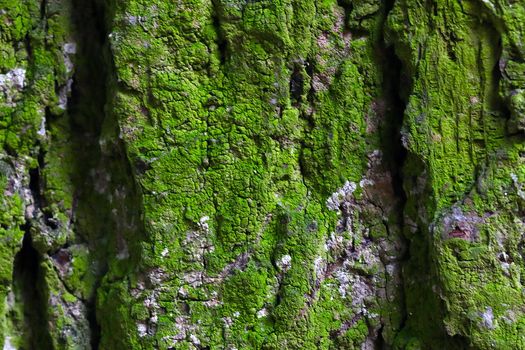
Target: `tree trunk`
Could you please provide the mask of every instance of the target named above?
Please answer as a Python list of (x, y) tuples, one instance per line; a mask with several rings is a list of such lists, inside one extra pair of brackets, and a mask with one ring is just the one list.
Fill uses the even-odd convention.
[(0, 0), (0, 300), (0, 346), (5, 350), (58, 349), (525, 349), (525, 186), (525, 1), (517, 0)]

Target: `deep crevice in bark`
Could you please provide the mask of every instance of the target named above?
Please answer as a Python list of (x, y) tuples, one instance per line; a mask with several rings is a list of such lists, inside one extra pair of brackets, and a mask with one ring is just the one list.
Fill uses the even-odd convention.
[(403, 208), (406, 201), (407, 197), (404, 187), (404, 182), (402, 170), (407, 158), (408, 153), (402, 142), (402, 129), (406, 104), (408, 96), (402, 96), (402, 91), (406, 91), (410, 89), (402, 89), (402, 84), (411, 85), (410, 79), (403, 74), (403, 64), (400, 58), (396, 54), (394, 45), (388, 45), (384, 38), (386, 21), (390, 12), (393, 8), (395, 0), (389, 0), (385, 2), (384, 16), (380, 33), (380, 37), (376, 45), (376, 52), (382, 72), (383, 84), (382, 88), (386, 106), (385, 116), (386, 122), (381, 132), (382, 150), (388, 167), (391, 172), (394, 190), (400, 201), (400, 220), (403, 220)]
[[(448, 334), (442, 322), (446, 308), (445, 301), (432, 289), (431, 278), (436, 275), (433, 264), (430, 238), (426, 228), (418, 225), (422, 224), (418, 222), (417, 232), (408, 238), (402, 235), (403, 241), (406, 246), (406, 253), (401, 257), (402, 273), (402, 309), (404, 313), (398, 334), (403, 337), (410, 336), (418, 337), (423, 346), (433, 346), (427, 341), (433, 341), (448, 348), (470, 348), (468, 338), (458, 334), (452, 336)], [(413, 173), (415, 169), (422, 170), (426, 167), (415, 154), (410, 154), (403, 145), (402, 129), (405, 110), (412, 86), (411, 78), (403, 73), (403, 60), (397, 56), (394, 45), (386, 43), (384, 38), (385, 28), (383, 28), (377, 50), (379, 60), (378, 65), (383, 69), (383, 89), (387, 107), (386, 116), (387, 122), (381, 133), (381, 137), (384, 155), (392, 175), (392, 181), (397, 197), (401, 202), (398, 206), (399, 222), (402, 232), (408, 231), (406, 219), (408, 211), (415, 209), (408, 205), (417, 207), (425, 205), (417, 203), (417, 199), (410, 197), (417, 191), (413, 191), (417, 177), (422, 175)], [(490, 94), (490, 104), (497, 106), (497, 110), (504, 115), (508, 115), (508, 111), (502, 110), (502, 105), (498, 93), (500, 74), (497, 64), (492, 71), (492, 84)], [(414, 289), (408, 285), (419, 283), (418, 291), (421, 295), (417, 297), (417, 301), (422, 301), (433, 305), (436, 315), (424, 315), (424, 308), (414, 310), (414, 300), (407, 299), (414, 297), (413, 289), (408, 296), (407, 288)], [(429, 339), (424, 334), (412, 333), (414, 320), (420, 321), (425, 320), (424, 327), (428, 329)], [(395, 0), (388, 0), (385, 4), (384, 26), (389, 13), (395, 4)], [(432, 1), (427, 4), (434, 15), (438, 15), (436, 4)], [(501, 39), (497, 39), (496, 54), (500, 56)], [(449, 58), (456, 60), (455, 53), (447, 46)], [(443, 38), (448, 44), (454, 38)], [(481, 81), (480, 86), (485, 86), (487, 81)], [(480, 70), (479, 75), (483, 77), (484, 72)], [(418, 256), (411, 255), (414, 251)]]
[[(114, 243), (116, 231), (115, 219), (111, 214), (111, 201), (108, 197), (116, 185), (111, 178), (105, 185), (105, 189), (101, 189), (99, 183), (104, 176), (109, 178), (121, 162), (126, 162), (125, 153), (117, 139), (116, 121), (108, 120), (106, 109), (113, 82), (113, 64), (108, 40), (109, 24), (112, 8), (112, 1), (108, 2), (96, 0), (72, 0), (73, 12), (73, 25), (78, 43), (77, 66), (70, 105), (68, 109), (74, 147), (77, 156), (73, 178), (77, 205), (74, 209), (75, 215), (75, 238), (77, 243), (85, 245), (90, 249), (90, 259), (98, 265), (93, 293), (84, 302), (87, 312), (86, 318), (89, 324), (91, 349), (98, 349), (101, 336), (101, 329), (97, 320), (96, 295), (102, 279), (107, 272), (110, 249), (109, 245)], [(112, 132), (112, 146), (108, 155), (101, 147), (107, 128), (115, 128)]]
[[(107, 66), (104, 61), (104, 53), (102, 49), (105, 39), (104, 12), (98, 8), (96, 1), (81, 1), (73, 0), (74, 15), (73, 20), (79, 49), (77, 61), (81, 63), (77, 65), (69, 108), (71, 128), (75, 144), (79, 156), (77, 160), (74, 180), (78, 205), (75, 208), (76, 234), (82, 238), (83, 244), (92, 245), (88, 238), (91, 233), (87, 232), (88, 228), (82, 226), (79, 220), (91, 221), (91, 215), (89, 205), (82, 204), (91, 202), (90, 195), (94, 188), (92, 178), (88, 175), (97, 165), (100, 155), (100, 150), (97, 144), (104, 118)], [(92, 349), (97, 349), (100, 338), (100, 328), (96, 320), (95, 303), (95, 294), (84, 303), (87, 311), (86, 317), (89, 324)], [(99, 55), (94, 54), (98, 51)]]
[(30, 229), (30, 224), (26, 223), (23, 228), (25, 232), (21, 250), (16, 254), (14, 263), (13, 276), (13, 282), (15, 295), (20, 298), (19, 302), (23, 312), (23, 323), (22, 328), (25, 334), (24, 344), (28, 347), (19, 350), (40, 349), (44, 350), (53, 349), (51, 336), (47, 327), (49, 316), (47, 310), (47, 289), (43, 278), (43, 272), (41, 266), (42, 257), (32, 245)]
[(225, 37), (222, 29), (220, 23), (220, 6), (217, 2), (219, 1), (217, 0), (212, 1), (213, 9), (212, 18), (212, 22), (216, 32), (217, 37), (216, 39), (216, 43), (218, 50), (219, 57), (221, 65), (225, 64), (227, 59), (228, 43)]
[(42, 0), (40, 4), (40, 19), (44, 19), (46, 15), (47, 9), (47, 0)]
[[(442, 302), (433, 292), (429, 283), (429, 279), (433, 272), (432, 261), (430, 255), (429, 237), (425, 234), (426, 230), (420, 227), (414, 228), (418, 231), (408, 238), (406, 234), (411, 230), (407, 225), (407, 216), (413, 205), (419, 206), (418, 200), (410, 197), (412, 191), (416, 185), (419, 174), (413, 174), (414, 170), (422, 171), (424, 166), (416, 155), (410, 153), (405, 147), (403, 140), (403, 126), (406, 106), (412, 89), (412, 78), (404, 70), (404, 61), (397, 55), (395, 44), (389, 43), (385, 40), (386, 22), (390, 12), (394, 7), (396, 0), (387, 0), (385, 4), (383, 26), (376, 49), (379, 64), (383, 73), (383, 95), (385, 99), (386, 108), (385, 117), (387, 121), (381, 131), (382, 150), (384, 155), (384, 159), (391, 173), (393, 186), (398, 203), (396, 210), (401, 239), (406, 250), (399, 258), (401, 273), (400, 298), (402, 317), (397, 334), (402, 337), (408, 334), (419, 338), (425, 346), (430, 346), (425, 341), (422, 334), (412, 334), (411, 318), (427, 320), (425, 326), (436, 340), (451, 346), (462, 348), (462, 342), (457, 337), (453, 339), (446, 334), (445, 330), (434, 317), (441, 317), (436, 315), (422, 315), (422, 310), (414, 310), (413, 292), (411, 285), (418, 284), (418, 300), (427, 302), (435, 306)], [(443, 312), (441, 304), (436, 311)], [(434, 11), (433, 6), (429, 4)]]
[[(396, 55), (393, 46), (386, 46), (383, 41), (378, 48), (380, 56), (382, 57), (383, 89), (384, 96), (386, 100), (385, 122), (381, 133), (382, 149), (386, 164), (390, 171), (392, 176), (392, 182), (395, 193), (401, 203), (401, 208), (406, 200), (406, 194), (403, 187), (403, 178), (402, 169), (407, 157), (407, 151), (402, 143), (402, 136), (401, 132), (405, 107), (405, 103), (399, 93), (402, 80), (402, 63)], [(402, 219), (402, 209), (399, 217)]]
[(354, 6), (352, 2), (348, 0), (337, 0), (337, 2), (338, 6), (342, 8), (344, 12), (345, 26), (346, 29), (348, 27), (348, 23), (349, 17), (351, 14), (353, 10)]
[[(16, 253), (13, 265), (13, 289), (16, 300), (22, 311), (22, 317), (19, 329), (25, 335), (24, 344), (29, 349), (52, 349), (52, 338), (47, 327), (49, 317), (47, 306), (47, 301), (48, 293), (44, 278), (44, 272), (41, 266), (43, 256), (34, 248), (32, 240), (32, 233), (34, 229), (34, 217), (26, 217), (25, 223), (21, 228), (24, 233), (21, 249)], [(42, 208), (44, 204), (41, 187), (42, 186), (41, 173), (43, 151), (41, 148), (38, 157), (38, 166), (29, 170), (29, 189), (31, 196), (33, 212), (43, 212)], [(27, 349), (23, 347), (19, 350)]]
[[(86, 319), (89, 323), (91, 334), (91, 349), (98, 349), (102, 338), (102, 331), (98, 320), (105, 315), (100, 315), (97, 303), (97, 292), (101, 287), (103, 279), (109, 270), (109, 261), (117, 254), (120, 260), (130, 259), (135, 256), (134, 244), (144, 238), (140, 208), (140, 193), (135, 183), (132, 167), (128, 160), (124, 143), (119, 137), (118, 121), (111, 111), (111, 106), (117, 87), (113, 59), (108, 38), (114, 9), (114, 1), (90, 0), (72, 0), (74, 17), (73, 18), (79, 50), (77, 57), (78, 62), (69, 112), (74, 148), (77, 155), (73, 181), (76, 193), (75, 222), (75, 235), (77, 242), (89, 248), (91, 261), (95, 262), (98, 268), (92, 294), (84, 301), (87, 311)], [(128, 241), (129, 235), (133, 236), (133, 242)], [(129, 268), (134, 268), (130, 261)], [(113, 280), (119, 276), (112, 276)]]
[[(402, 135), (402, 130), (406, 106), (407, 96), (402, 96), (402, 91), (409, 91), (400, 88), (403, 83), (410, 85), (409, 79), (403, 75), (403, 63), (396, 53), (394, 45), (387, 43), (385, 39), (386, 23), (389, 15), (395, 4), (395, 0), (387, 0), (383, 6), (381, 25), (379, 36), (375, 44), (376, 55), (378, 64), (381, 68), (382, 78), (382, 88), (385, 107), (384, 116), (385, 120), (380, 131), (381, 147), (386, 168), (390, 171), (393, 190), (397, 200), (395, 209), (396, 223), (385, 223), (389, 234), (396, 231), (404, 247), (404, 252), (400, 252), (399, 263), (402, 268), (405, 261), (409, 258), (410, 242), (404, 237), (403, 232), (405, 228), (405, 209), (407, 201), (407, 194), (404, 187), (405, 183), (403, 169), (407, 161), (408, 153), (403, 144)], [(401, 322), (399, 326), (399, 332), (404, 328), (408, 316), (405, 302), (403, 272), (401, 272), (400, 298)], [(377, 345), (381, 347), (385, 344), (381, 335)], [(397, 226), (398, 230), (390, 226)]]

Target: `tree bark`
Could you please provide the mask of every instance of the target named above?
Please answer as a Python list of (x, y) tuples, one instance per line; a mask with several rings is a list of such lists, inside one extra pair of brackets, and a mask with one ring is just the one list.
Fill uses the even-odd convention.
[(293, 0), (0, 0), (0, 305), (0, 341), (5, 349), (525, 349), (525, 187), (525, 2), (516, 0)]

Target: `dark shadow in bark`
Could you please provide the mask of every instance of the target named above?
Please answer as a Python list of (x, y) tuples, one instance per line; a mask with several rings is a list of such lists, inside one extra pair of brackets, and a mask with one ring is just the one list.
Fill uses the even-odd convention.
[(21, 250), (16, 254), (14, 263), (13, 280), (14, 294), (22, 300), (17, 300), (22, 307), (23, 317), (24, 345), (18, 350), (29, 350), (34, 349), (49, 350), (53, 349), (52, 340), (47, 327), (49, 317), (47, 308), (48, 292), (45, 286), (43, 272), (40, 264), (42, 260), (42, 256), (32, 246), (30, 230), (30, 225), (26, 224), (23, 228), (25, 232)]

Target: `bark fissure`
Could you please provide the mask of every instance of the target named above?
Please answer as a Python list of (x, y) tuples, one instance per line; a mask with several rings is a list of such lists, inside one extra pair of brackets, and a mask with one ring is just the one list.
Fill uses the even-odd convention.
[(212, 22), (216, 32), (216, 43), (220, 61), (221, 65), (224, 65), (227, 61), (228, 47), (228, 43), (226, 39), (222, 27), (221, 29), (220, 17), (221, 15), (220, 10), (220, 6), (217, 2), (221, 0), (216, 0), (212, 1), (213, 6)]
[[(105, 29), (103, 5), (98, 4), (96, 0), (88, 1), (73, 1), (73, 5), (75, 14), (74, 23), (76, 30), (79, 49), (79, 56), (78, 61), (83, 63), (78, 68), (74, 78), (72, 99), (69, 111), (71, 115), (71, 126), (80, 155), (78, 165), (78, 170), (75, 175), (80, 177), (76, 180), (77, 184), (77, 207), (75, 211), (76, 221), (82, 219), (91, 221), (94, 217), (94, 213), (89, 213), (89, 203), (86, 207), (85, 202), (90, 201), (90, 192), (94, 190), (94, 174), (90, 172), (97, 167), (97, 161), (100, 161), (100, 151), (98, 142), (105, 116), (104, 108), (107, 91), (107, 82), (108, 66), (104, 56), (108, 52), (103, 49), (108, 36)], [(86, 306), (87, 313), (86, 317), (90, 328), (90, 342), (92, 349), (97, 349), (100, 341), (100, 328), (96, 318), (96, 291), (83, 302)], [(85, 244), (93, 246), (89, 239), (92, 232), (82, 232), (88, 228), (78, 227), (78, 232)], [(99, 281), (106, 269), (104, 261), (102, 271), (99, 271)], [(98, 205), (91, 201), (91, 205)]]
[(119, 127), (116, 118), (110, 110), (111, 101), (115, 94), (117, 82), (115, 76), (109, 38), (114, 3), (96, 0), (85, 1), (72, 0), (76, 15), (73, 19), (80, 51), (77, 59), (81, 64), (77, 70), (70, 112), (70, 121), (76, 150), (80, 155), (77, 160), (74, 183), (77, 189), (76, 226), (76, 233), (81, 243), (90, 249), (90, 259), (98, 266), (92, 291), (85, 301), (87, 313), (86, 318), (89, 324), (91, 337), (90, 343), (92, 349), (98, 349), (101, 338), (97, 301), (97, 295), (104, 277), (109, 271), (109, 261), (114, 258), (115, 251), (122, 259), (129, 259), (130, 255), (126, 235), (131, 230), (136, 233), (140, 230), (140, 214), (137, 209), (139, 201), (132, 170), (127, 158), (124, 144), (119, 138)]
[[(394, 6), (396, 0), (389, 0), (384, 3), (381, 26), (380, 35), (375, 45), (376, 55), (378, 64), (381, 68), (382, 80), (382, 89), (385, 102), (385, 122), (381, 134), (381, 145), (385, 164), (391, 175), (391, 183), (397, 202), (395, 206), (395, 222), (384, 222), (389, 235), (397, 233), (405, 251), (399, 252), (398, 263), (402, 270), (404, 262), (409, 259), (410, 240), (404, 238), (405, 224), (405, 209), (407, 202), (407, 194), (404, 187), (405, 183), (403, 169), (407, 161), (408, 152), (403, 144), (402, 133), (405, 112), (408, 96), (402, 96), (403, 91), (409, 92), (410, 88), (402, 88), (402, 84), (407, 82), (408, 78), (404, 76), (404, 69), (402, 61), (396, 54), (394, 44), (387, 43), (385, 39), (386, 24), (388, 17)], [(399, 274), (400, 281), (399, 285), (400, 301), (399, 310), (401, 317), (398, 332), (404, 329), (408, 314), (405, 303), (403, 271)], [(379, 339), (378, 346), (384, 342), (382, 335)], [(388, 274), (384, 274), (388, 283)]]
[(49, 317), (47, 306), (47, 299), (48, 295), (45, 283), (43, 279), (43, 271), (41, 266), (42, 256), (32, 245), (31, 230), (31, 224), (27, 222), (23, 228), (25, 232), (21, 249), (15, 256), (13, 272), (13, 284), (15, 294), (21, 299), (19, 301), (23, 315), (21, 330), (25, 334), (24, 345), (30, 349), (36, 349), (49, 350), (53, 349), (51, 335), (47, 327)]
[(401, 203), (399, 213), (399, 218), (403, 219), (403, 207), (406, 200), (406, 195), (403, 185), (403, 176), (402, 169), (407, 157), (407, 151), (402, 142), (402, 132), (404, 114), (407, 96), (401, 96), (401, 87), (403, 83), (407, 83), (407, 79), (403, 74), (403, 67), (402, 62), (396, 54), (394, 46), (386, 43), (384, 37), (384, 27), (389, 13), (394, 5), (394, 1), (387, 1), (385, 7), (385, 13), (381, 32), (382, 34), (376, 47), (383, 76), (383, 92), (386, 99), (386, 122), (381, 135), (382, 146), (387, 165), (392, 174), (394, 191)]
[(25, 221), (21, 228), (24, 233), (21, 248), (15, 256), (13, 264), (13, 291), (22, 312), (22, 324), (18, 326), (18, 330), (25, 334), (24, 345), (31, 349), (52, 349), (52, 338), (47, 325), (49, 317), (47, 306), (48, 289), (44, 279), (45, 272), (42, 266), (43, 255), (34, 248), (32, 235), (39, 229), (37, 224), (44, 212), (45, 205), (42, 190), (41, 170), (43, 166), (41, 159), (43, 152), (41, 147), (37, 167), (29, 169), (29, 178), (28, 189), (30, 193), (29, 200)]

